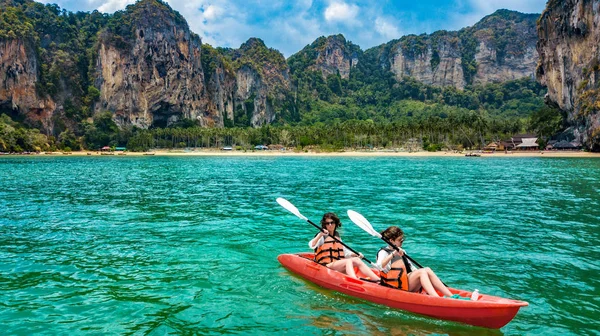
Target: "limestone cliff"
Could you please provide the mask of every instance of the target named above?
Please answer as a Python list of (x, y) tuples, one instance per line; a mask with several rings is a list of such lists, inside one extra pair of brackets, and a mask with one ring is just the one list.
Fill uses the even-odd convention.
[(267, 48), (262, 40), (255, 38), (251, 38), (238, 49), (225, 51), (225, 55), (232, 63), (236, 75), (234, 98), (235, 109), (233, 118), (247, 118), (250, 125), (259, 126), (273, 122), (276, 118), (278, 112), (285, 111), (291, 90), (291, 84), (289, 76), (289, 69), (285, 59), (279, 51), (271, 48)]
[(130, 22), (131, 36), (125, 35), (123, 42), (114, 32), (107, 30), (100, 36), (99, 43), (95, 85), (101, 92), (100, 100), (95, 106), (96, 111), (112, 111), (119, 126), (132, 125), (142, 128), (153, 126), (166, 126), (183, 118), (197, 120), (203, 126), (223, 124), (221, 115), (217, 113), (207, 98), (201, 59), (201, 41), (199, 37), (191, 33), (183, 17), (169, 8), (165, 4), (151, 0), (144, 0), (128, 7), (122, 18), (118, 17), (121, 21)]
[(461, 89), (468, 84), (485, 84), (491, 82), (501, 82), (534, 75), (538, 55), (535, 47), (537, 39), (535, 27), (536, 14), (526, 14), (505, 10), (500, 10), (484, 18), (474, 26), (463, 29), (457, 32), (439, 31), (429, 35), (409, 35), (376, 48), (386, 51), (387, 64), (398, 80), (406, 76), (412, 77), (426, 84), (441, 86), (454, 86)]
[(567, 113), (573, 135), (589, 148), (594, 151), (600, 151), (600, 36), (600, 0), (566, 0), (560, 1), (550, 0), (540, 18), (538, 26), (539, 41), (537, 47), (540, 57), (537, 72), (537, 79), (548, 88), (547, 103), (556, 106)]
[(23, 114), (25, 118), (29, 123), (42, 129), (47, 130), (52, 128), (52, 114), (57, 106), (52, 99), (48, 97), (41, 97), (37, 94), (36, 87), (38, 80), (38, 69), (39, 65), (35, 54), (33, 45), (25, 39), (6, 39), (0, 41), (0, 109), (15, 111), (15, 114)]
[(293, 71), (304, 70), (321, 72), (324, 78), (330, 75), (334, 75), (339, 74), (342, 79), (348, 79), (352, 68), (357, 64), (362, 53), (360, 47), (346, 40), (343, 35), (339, 34), (326, 37), (320, 37), (311, 44), (289, 58), (291, 63), (298, 63), (298, 66), (292, 65)]
[(356, 65), (360, 52), (361, 52), (359, 48), (346, 40), (341, 34), (327, 37), (323, 42), (322, 38), (316, 42), (322, 45), (317, 50), (318, 52), (315, 63), (312, 67), (313, 69), (321, 71), (324, 76), (340, 73), (341, 78), (346, 79), (348, 78), (352, 67)]

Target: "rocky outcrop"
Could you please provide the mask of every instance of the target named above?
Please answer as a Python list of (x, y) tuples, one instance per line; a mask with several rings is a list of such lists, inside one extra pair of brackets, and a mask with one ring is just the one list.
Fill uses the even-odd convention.
[(426, 35), (416, 36), (414, 35), (408, 36), (394, 43), (387, 62), (391, 72), (393, 72), (397, 80), (401, 80), (404, 77), (412, 77), (425, 84), (441, 86), (453, 86), (459, 88), (463, 88), (466, 84), (461, 61), (461, 52), (456, 34), (443, 32), (438, 34), (432, 39)]
[(236, 109), (241, 109), (245, 115), (250, 116), (250, 124), (254, 127), (270, 123), (275, 120), (277, 112), (282, 110), (285, 103), (289, 98), (291, 90), (291, 84), (289, 76), (289, 69), (285, 59), (281, 53), (275, 49), (267, 48), (262, 40), (255, 38), (251, 38), (238, 49), (229, 53), (236, 72), (236, 89), (234, 98)]
[(569, 0), (557, 1), (548, 1), (546, 10), (542, 13), (538, 26), (539, 41), (537, 47), (540, 57), (537, 72), (539, 82), (548, 87), (547, 102), (565, 111), (568, 117), (573, 135), (587, 147), (594, 151), (600, 151), (600, 27), (600, 0)]
[(352, 67), (357, 64), (360, 51), (358, 47), (346, 41), (343, 35), (335, 35), (325, 38), (320, 38), (325, 40), (316, 42), (321, 46), (317, 50), (317, 55), (315, 64), (310, 67), (311, 70), (316, 70), (322, 72), (325, 77), (332, 74), (338, 74), (344, 79), (348, 79)]
[[(161, 0), (142, 0), (108, 17), (97, 12), (72, 16), (68, 29), (54, 29), (62, 14), (57, 8), (28, 0), (11, 1), (0, 0), (0, 4), (22, 11), (20, 31), (31, 38), (0, 39), (0, 110), (16, 110), (31, 124), (58, 134), (67, 128), (74, 129), (84, 126), (94, 113), (109, 111), (120, 126), (165, 127), (183, 119), (195, 120), (202, 126), (258, 126), (278, 121), (299, 121), (303, 90), (309, 88), (311, 97), (334, 100), (347, 95), (344, 78), (355, 85), (389, 76), (388, 69), (399, 79), (408, 75), (428, 84), (461, 88), (471, 83), (480, 84), (528, 76), (533, 72), (531, 59), (535, 56), (530, 35), (531, 16), (508, 11), (500, 11), (486, 18), (476, 25), (457, 32), (437, 32), (430, 35), (408, 36), (373, 49), (369, 55), (340, 35), (322, 37), (287, 60), (276, 50), (266, 47), (260, 39), (251, 38), (238, 49), (214, 48), (202, 45), (200, 38), (191, 32), (184, 18)], [(290, 72), (294, 73), (294, 84), (303, 87), (299, 90), (292, 85)]]
[(52, 129), (52, 114), (56, 107), (55, 101), (48, 97), (41, 97), (37, 94), (36, 87), (38, 80), (38, 61), (35, 55), (34, 48), (32, 44), (23, 39), (6, 39), (0, 41), (0, 109), (15, 111), (16, 114), (22, 114), (27, 122), (44, 130)]
[[(97, 68), (96, 86), (101, 92), (100, 100), (95, 106), (96, 111), (112, 111), (119, 126), (132, 125), (142, 128), (153, 126), (165, 127), (183, 119), (197, 120), (201, 126), (223, 127), (228, 120), (241, 126), (246, 125), (258, 126), (272, 122), (290, 90), (289, 73), (285, 59), (279, 52), (266, 47), (261, 39), (251, 38), (238, 49), (216, 50), (209, 46), (202, 47), (200, 38), (189, 31), (187, 24), (183, 18), (164, 4), (153, 0), (144, 0), (129, 8), (128, 13), (136, 34), (122, 47), (108, 30), (101, 35)], [(240, 123), (237, 118), (248, 119)]]
[(526, 14), (505, 10), (500, 10), (486, 17), (475, 25), (457, 32), (439, 31), (432, 34), (410, 35), (389, 43), (381, 50), (388, 50), (388, 66), (398, 80), (407, 76), (412, 77), (426, 84), (440, 86), (453, 86), (461, 89), (468, 84), (486, 84), (492, 82), (501, 82), (534, 75), (537, 59), (536, 43), (537, 39), (535, 21), (538, 15)]
[(211, 124), (223, 126), (222, 116), (213, 107), (206, 94), (201, 58), (201, 41), (199, 37), (191, 33), (184, 19), (162, 3), (150, 0), (137, 3), (134, 7), (129, 8), (126, 14), (133, 23), (134, 36), (122, 46), (116, 43), (112, 32), (108, 31), (101, 34), (95, 84), (101, 93), (100, 100), (95, 106), (96, 111), (112, 111), (119, 126), (132, 125), (142, 128), (153, 126), (167, 126), (183, 118), (197, 120), (203, 127)]
[(290, 57), (290, 61), (299, 65), (292, 67), (294, 71), (303, 71), (305, 70), (321, 72), (324, 79), (329, 75), (334, 75), (339, 74), (342, 79), (348, 79), (352, 68), (356, 66), (362, 53), (360, 47), (346, 40), (343, 35), (339, 34), (326, 37), (322, 36), (309, 45)]

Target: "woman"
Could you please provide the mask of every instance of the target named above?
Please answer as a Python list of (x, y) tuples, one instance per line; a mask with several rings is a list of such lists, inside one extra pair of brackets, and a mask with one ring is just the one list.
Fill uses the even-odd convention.
[(341, 241), (340, 234), (336, 231), (341, 225), (339, 218), (333, 213), (325, 213), (322, 218), (321, 222), (322, 232), (319, 232), (309, 243), (309, 247), (315, 251), (315, 260), (316, 262), (336, 271), (347, 274), (349, 276), (358, 279), (355, 272), (354, 267), (358, 267), (361, 272), (368, 277), (367, 279), (371, 281), (379, 281), (380, 279), (369, 267), (362, 262), (362, 253), (358, 257), (331, 237), (334, 237)]
[[(384, 238), (393, 245), (382, 248), (377, 255), (377, 265), (384, 269), (381, 273), (381, 281), (382, 285), (396, 288), (412, 292), (417, 292), (422, 288), (428, 295), (439, 297), (436, 289), (446, 296), (450, 297), (453, 295), (429, 267), (421, 268), (413, 271), (401, 247), (404, 240), (404, 233), (398, 226), (392, 226), (380, 233)], [(395, 251), (394, 246), (400, 250)]]

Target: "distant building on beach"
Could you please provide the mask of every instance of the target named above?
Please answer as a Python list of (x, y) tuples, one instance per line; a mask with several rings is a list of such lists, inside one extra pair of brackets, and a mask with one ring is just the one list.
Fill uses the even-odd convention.
[(533, 137), (535, 138), (522, 138), (522, 142), (516, 146), (517, 149), (522, 150), (535, 150), (539, 149), (539, 145), (537, 142), (537, 138)]
[(539, 149), (539, 145), (537, 142), (538, 137), (534, 134), (516, 134), (509, 139), (501, 142), (502, 149), (498, 147), (498, 150), (517, 150), (515, 149), (522, 150), (535, 150)]

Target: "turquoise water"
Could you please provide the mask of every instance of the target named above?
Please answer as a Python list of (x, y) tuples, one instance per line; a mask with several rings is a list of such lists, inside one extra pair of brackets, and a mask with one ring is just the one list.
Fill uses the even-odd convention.
[[(280, 157), (11, 157), (0, 159), (0, 314), (3, 333), (22, 335), (37, 334), (241, 334), (414, 335), (447, 334), (452, 335), (599, 334), (600, 206), (600, 160), (543, 158), (351, 158)], [(399, 223), (406, 233), (405, 249), (419, 262), (434, 269), (447, 285), (530, 302), (510, 324), (497, 331), (440, 321), (390, 309), (315, 286), (286, 271), (276, 260), (278, 254), (305, 251), (316, 229), (284, 210), (274, 200), (284, 196), (316, 223), (324, 211), (336, 211), (343, 221), (342, 234), (347, 244), (373, 258), (381, 243), (352, 224), (344, 212), (350, 208), (362, 213), (378, 230)]]

